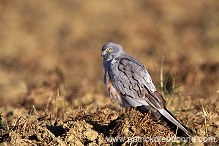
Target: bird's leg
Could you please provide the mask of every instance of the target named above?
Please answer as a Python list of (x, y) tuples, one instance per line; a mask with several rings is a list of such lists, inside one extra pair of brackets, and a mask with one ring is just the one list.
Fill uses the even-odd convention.
[(131, 110), (128, 108), (123, 108), (121, 106), (119, 110), (120, 114), (125, 113), (127, 113)]
[(133, 108), (125, 108), (125, 112), (127, 113), (133, 110)]

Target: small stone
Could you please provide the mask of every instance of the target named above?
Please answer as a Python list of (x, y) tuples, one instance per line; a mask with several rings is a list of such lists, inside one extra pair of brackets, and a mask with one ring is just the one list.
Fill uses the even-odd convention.
[(87, 139), (91, 141), (93, 141), (98, 138), (98, 133), (96, 131), (92, 130), (87, 130), (89, 131), (85, 131), (84, 134)]

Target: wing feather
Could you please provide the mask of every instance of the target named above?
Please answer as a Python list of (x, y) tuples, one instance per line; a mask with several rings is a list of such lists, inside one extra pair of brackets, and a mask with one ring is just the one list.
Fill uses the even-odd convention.
[[(160, 109), (165, 107), (165, 102), (163, 99), (162, 95), (157, 92), (155, 87), (149, 74), (143, 65), (136, 59), (126, 54), (125, 54), (114, 60), (110, 65), (109, 70), (109, 74), (111, 77), (113, 85), (122, 96), (128, 100), (133, 107), (134, 107), (146, 104), (142, 101), (147, 101), (148, 104), (152, 107), (156, 109)], [(134, 101), (127, 98), (128, 97), (130, 97), (137, 100)]]

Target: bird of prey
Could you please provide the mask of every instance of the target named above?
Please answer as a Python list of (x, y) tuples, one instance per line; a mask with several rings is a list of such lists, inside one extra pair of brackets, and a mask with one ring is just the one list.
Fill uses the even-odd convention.
[(167, 110), (165, 105), (166, 103), (162, 96), (156, 89), (148, 72), (142, 63), (135, 58), (125, 53), (122, 46), (115, 43), (109, 42), (102, 47), (102, 52), (104, 71), (105, 71), (104, 76), (104, 83), (107, 89), (112, 100), (117, 102), (121, 106), (127, 108), (134, 108), (143, 113), (149, 113), (150, 111), (152, 117), (158, 120), (162, 125), (167, 126), (175, 132), (176, 132), (177, 136), (186, 136), (194, 134), (191, 130), (182, 124)]

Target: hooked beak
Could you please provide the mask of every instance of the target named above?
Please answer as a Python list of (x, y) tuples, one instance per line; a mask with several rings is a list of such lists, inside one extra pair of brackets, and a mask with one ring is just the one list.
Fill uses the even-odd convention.
[(102, 51), (101, 55), (102, 57), (106, 55), (107, 54), (107, 50), (103, 50), (105, 51)]

